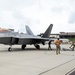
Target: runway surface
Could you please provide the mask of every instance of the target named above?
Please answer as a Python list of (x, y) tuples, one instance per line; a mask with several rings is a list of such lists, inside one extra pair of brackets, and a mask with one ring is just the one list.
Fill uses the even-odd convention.
[(39, 45), (41, 46), (41, 50), (39, 50), (35, 49), (35, 47), (31, 45), (32, 46), (27, 46), (25, 50), (23, 50), (19, 47), (22, 47), (19, 45), (15, 45), (12, 47), (12, 51), (10, 52), (8, 52), (8, 47), (10, 46), (5, 45), (1, 45), (0, 43), (0, 75), (65, 75), (70, 71), (75, 68), (75, 50), (73, 51), (69, 50), (70, 45), (64, 44), (65, 45), (61, 45), (61, 50), (63, 48), (64, 48), (68, 49), (66, 51), (62, 50), (61, 51), (61, 54), (57, 55), (56, 54), (55, 48), (56, 48), (54, 44), (53, 43), (52, 48), (54, 50), (48, 50), (47, 47), (48, 49), (48, 45)]

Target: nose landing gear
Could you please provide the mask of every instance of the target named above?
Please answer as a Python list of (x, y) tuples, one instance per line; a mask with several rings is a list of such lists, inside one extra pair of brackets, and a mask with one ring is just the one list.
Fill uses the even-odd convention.
[(9, 52), (13, 51), (12, 50), (12, 45), (10, 45), (10, 47), (8, 49)]

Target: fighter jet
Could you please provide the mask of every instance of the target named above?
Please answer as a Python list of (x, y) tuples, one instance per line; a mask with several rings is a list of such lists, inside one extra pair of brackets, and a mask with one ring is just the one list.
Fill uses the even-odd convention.
[(26, 28), (27, 34), (23, 33), (20, 33), (9, 30), (5, 29), (1, 29), (0, 27), (0, 44), (9, 45), (11, 46), (8, 48), (8, 51), (11, 51), (12, 49), (12, 45), (22, 45), (21, 48), (24, 49), (25, 49), (26, 45), (33, 45), (37, 48), (35, 49), (40, 49), (39, 43), (40, 44), (46, 45), (45, 44), (45, 42), (51, 40), (49, 38), (53, 25), (54, 24), (50, 24), (46, 31), (45, 30), (44, 34), (41, 35), (43, 36), (35, 36), (29, 27), (27, 25)]

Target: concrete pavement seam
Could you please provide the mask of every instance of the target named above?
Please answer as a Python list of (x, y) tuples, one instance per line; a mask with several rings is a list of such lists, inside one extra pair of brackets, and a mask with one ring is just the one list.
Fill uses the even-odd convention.
[(72, 61), (75, 60), (75, 58), (73, 59), (68, 61), (57, 66), (52, 68), (40, 73), (40, 74), (37, 75), (41, 75), (54, 69), (59, 67)]

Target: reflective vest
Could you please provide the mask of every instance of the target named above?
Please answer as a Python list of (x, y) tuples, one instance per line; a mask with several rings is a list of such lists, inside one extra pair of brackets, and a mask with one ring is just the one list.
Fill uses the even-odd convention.
[(61, 41), (60, 43), (60, 40), (56, 40), (55, 44), (58, 45), (60, 45)]

